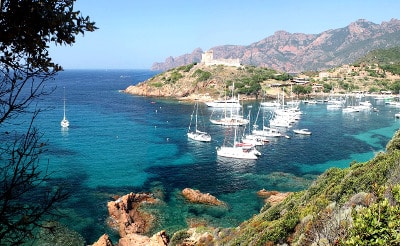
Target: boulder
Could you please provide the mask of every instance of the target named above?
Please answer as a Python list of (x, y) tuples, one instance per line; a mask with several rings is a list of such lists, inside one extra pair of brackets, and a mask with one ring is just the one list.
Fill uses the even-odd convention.
[(167, 246), (169, 242), (169, 238), (166, 233), (165, 231), (161, 231), (151, 236), (153, 237), (149, 237), (142, 235), (141, 235), (134, 233), (129, 234), (119, 240), (119, 242), (118, 246)]
[(272, 195), (268, 198), (266, 199), (266, 203), (267, 202), (272, 206), (273, 206), (280, 203), (284, 200), (291, 194), (293, 193), (291, 192), (287, 192), (285, 193), (278, 193), (274, 195)]
[(279, 193), (278, 191), (268, 191), (264, 189), (263, 189), (259, 191), (258, 190), (257, 195), (263, 198), (267, 198), (271, 196), (271, 195), (275, 195)]
[(224, 203), (208, 193), (206, 194), (201, 193), (199, 190), (189, 189), (191, 188), (185, 188), (182, 192), (183, 196), (188, 200), (193, 203), (199, 203), (204, 204), (215, 205), (219, 206), (220, 205), (224, 205)]
[(288, 197), (293, 192), (280, 193), (282, 192), (274, 191), (268, 191), (264, 189), (263, 189), (259, 191), (258, 190), (257, 195), (263, 198), (265, 198), (265, 202), (269, 203), (272, 206), (278, 204)]
[(92, 246), (113, 246), (112, 241), (110, 240), (108, 235), (107, 234), (103, 234), (98, 240), (98, 241), (93, 244)]

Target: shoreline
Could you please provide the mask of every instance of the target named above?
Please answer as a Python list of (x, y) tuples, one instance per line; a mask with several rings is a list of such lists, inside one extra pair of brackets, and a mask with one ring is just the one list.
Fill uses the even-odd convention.
[[(383, 94), (367, 93), (363, 94), (357, 93), (347, 93), (343, 94), (339, 93), (314, 93), (316, 94), (305, 95), (299, 96), (301, 97), (293, 96), (285, 96), (285, 100), (288, 99), (293, 99), (296, 97), (296, 100), (314, 99), (318, 98), (337, 97), (374, 97), (378, 100), (383, 100), (387, 99), (400, 98), (400, 95), (396, 94)], [(209, 102), (217, 100), (225, 100), (222, 98), (214, 98), (206, 94), (192, 94), (188, 96), (183, 97), (161, 96), (147, 96), (128, 92), (125, 90), (121, 90), (119, 91), (128, 94), (137, 96), (141, 96), (151, 98), (168, 99), (187, 102), (193, 102), (197, 101), (205, 103), (205, 102)], [(239, 97), (241, 101), (252, 101), (263, 100), (259, 97), (247, 97), (249, 96), (243, 97)], [(268, 94), (266, 101), (274, 100), (278, 99), (278, 93), (276, 94)]]

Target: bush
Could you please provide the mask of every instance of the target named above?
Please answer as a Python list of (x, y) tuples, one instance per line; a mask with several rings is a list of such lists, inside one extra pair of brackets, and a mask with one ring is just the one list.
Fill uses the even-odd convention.
[(378, 201), (367, 208), (362, 209), (358, 211), (355, 209), (352, 215), (353, 219), (353, 225), (350, 229), (348, 238), (341, 243), (344, 245), (400, 245), (400, 206), (398, 206), (399, 200), (399, 190), (400, 186), (396, 185), (391, 191), (396, 203), (392, 205), (387, 198), (383, 198), (386, 187), (383, 186), (379, 187), (376, 195), (378, 196)]
[(182, 230), (175, 232), (172, 237), (169, 244), (170, 246), (174, 246), (182, 244), (184, 241), (186, 239), (190, 237), (190, 234), (185, 230)]

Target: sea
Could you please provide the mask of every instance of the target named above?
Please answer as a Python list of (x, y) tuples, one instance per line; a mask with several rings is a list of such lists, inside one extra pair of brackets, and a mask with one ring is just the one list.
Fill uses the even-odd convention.
[[(54, 81), (49, 81), (46, 86), (55, 90), (52, 94), (42, 97), (38, 106), (44, 109), (34, 123), (43, 134), (42, 139), (47, 141), (48, 150), (41, 158), (42, 165), (47, 165), (54, 179), (64, 183), (71, 192), (71, 197), (58, 208), (64, 215), (60, 222), (81, 234), (88, 244), (93, 244), (103, 233), (108, 233), (114, 241), (118, 241), (118, 234), (107, 226), (107, 203), (117, 195), (121, 196), (130, 193), (152, 193), (162, 199), (161, 203), (148, 208), (157, 218), (149, 235), (164, 229), (170, 234), (193, 225), (206, 225), (218, 227), (235, 227), (259, 212), (265, 201), (256, 194), (261, 189), (285, 192), (305, 190), (319, 175), (329, 168), (347, 168), (352, 161), (365, 162), (381, 151), (399, 128), (400, 122), (394, 116), (400, 109), (391, 107), (373, 97), (347, 99), (349, 104), (362, 100), (369, 100), (375, 109), (366, 112), (344, 113), (339, 109), (328, 109), (326, 104), (300, 104), (301, 118), (293, 128), (308, 128), (313, 135), (295, 135), (291, 129), (284, 130), (287, 137), (271, 139), (270, 143), (258, 148), (262, 154), (257, 160), (239, 160), (217, 157), (216, 148), (224, 143), (232, 128), (210, 124), (209, 117), (217, 113), (202, 103), (199, 118), (212, 137), (212, 141), (208, 143), (190, 141), (186, 135), (194, 106), (193, 102), (130, 95), (121, 91), (160, 73), (148, 70), (65, 70), (58, 75)], [(197, 189), (204, 193), (209, 193), (228, 205), (223, 207), (189, 204), (180, 193), (185, 188)], [(250, 123), (262, 125), (262, 117), (257, 117), (260, 101), (244, 101), (243, 114), (259, 121)], [(64, 97), (66, 104), (66, 114), (70, 124), (69, 129), (61, 129), (60, 122), (63, 116)]]

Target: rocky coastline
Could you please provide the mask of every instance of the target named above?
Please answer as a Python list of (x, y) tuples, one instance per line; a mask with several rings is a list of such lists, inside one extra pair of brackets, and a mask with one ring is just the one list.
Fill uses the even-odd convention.
[[(140, 208), (144, 205), (149, 205), (161, 203), (161, 200), (151, 193), (130, 193), (120, 197), (116, 195), (114, 201), (108, 201), (107, 206), (109, 215), (107, 221), (107, 225), (112, 229), (118, 232), (120, 238), (117, 244), (113, 244), (108, 234), (104, 234), (91, 246), (167, 246), (174, 238), (175, 234), (171, 237), (164, 229), (151, 236), (145, 236), (154, 225), (157, 219), (155, 215), (145, 212)], [(197, 189), (186, 188), (182, 190), (181, 194), (189, 203), (202, 204), (206, 206), (228, 206), (227, 204), (209, 193), (203, 193)], [(209, 233), (198, 233), (194, 227), (184, 230), (187, 236), (185, 245), (197, 245), (198, 242), (203, 242), (207, 241), (212, 242), (214, 236)], [(282, 193), (275, 191), (267, 191), (263, 189), (256, 193), (259, 196), (265, 198), (265, 202), (273, 206), (283, 201), (290, 193)], [(211, 228), (213, 230), (219, 231), (221, 229)], [(183, 232), (179, 231), (178, 234)]]

